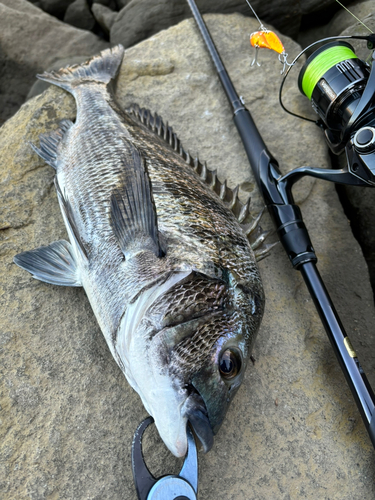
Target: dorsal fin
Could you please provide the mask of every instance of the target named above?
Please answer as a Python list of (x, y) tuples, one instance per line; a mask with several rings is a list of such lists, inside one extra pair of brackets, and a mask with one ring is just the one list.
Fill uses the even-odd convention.
[(249, 211), (250, 197), (245, 204), (241, 202), (238, 196), (238, 186), (232, 190), (227, 186), (226, 181), (220, 182), (217, 176), (217, 171), (208, 169), (206, 162), (201, 162), (198, 157), (192, 157), (189, 152), (184, 149), (180, 140), (168, 123), (164, 123), (161, 117), (155, 113), (154, 115), (147, 108), (140, 108), (138, 104), (133, 104), (125, 111), (138, 120), (145, 126), (160, 137), (190, 165), (204, 182), (221, 198), (224, 203), (234, 214), (241, 224), (246, 219), (250, 213)]
[(259, 224), (261, 218), (264, 210), (255, 218), (250, 217), (250, 196), (244, 204), (239, 198), (239, 185), (232, 189), (227, 186), (226, 180), (222, 183), (217, 176), (217, 170), (210, 170), (207, 166), (206, 162), (201, 162), (198, 157), (192, 157), (189, 152), (184, 149), (180, 140), (168, 123), (164, 123), (160, 116), (155, 113), (154, 115), (147, 108), (141, 108), (136, 104), (132, 104), (126, 111), (141, 122), (145, 126), (160, 137), (191, 166), (205, 184), (218, 195), (223, 202), (225, 206), (231, 210), (238, 220), (255, 253), (255, 256), (258, 261), (268, 256), (270, 251), (277, 243), (266, 244), (265, 241), (270, 232), (262, 230)]

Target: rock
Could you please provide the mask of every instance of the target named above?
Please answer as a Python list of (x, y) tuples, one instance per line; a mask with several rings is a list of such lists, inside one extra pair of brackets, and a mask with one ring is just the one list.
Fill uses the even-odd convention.
[[(192, 16), (190, 9), (186, 1), (182, 0), (171, 2), (167, 0), (161, 0), (151, 5), (148, 0), (132, 0), (120, 11), (111, 29), (110, 38), (111, 42), (115, 44), (120, 43), (127, 47), (131, 46), (146, 38), (183, 20)], [(274, 1), (264, 2), (260, 0), (253, 0), (252, 5), (260, 18), (266, 23), (270, 23), (287, 35), (292, 36), (297, 34), (301, 18), (300, 5), (293, 0)], [(214, 0), (198, 1), (201, 13), (214, 12), (228, 13), (239, 12), (246, 15), (252, 15), (250, 9), (244, 0), (229, 0), (224, 3)], [(244, 32), (243, 37), (248, 38), (249, 34)]]
[[(324, 12), (326, 10), (330, 7), (337, 5), (335, 0), (301, 0), (300, 4), (301, 6), (302, 14), (305, 15), (311, 14), (320, 11)], [(345, 5), (349, 4), (348, 0), (344, 0), (340, 3), (343, 3)]]
[[(353, 26), (355, 19), (345, 10), (341, 8), (336, 14), (331, 21), (328, 26), (328, 31), (334, 36), (343, 32), (347, 28)], [(375, 12), (375, 0), (366, 0), (366, 1), (350, 3), (348, 7), (353, 14), (358, 18), (362, 20), (371, 14)]]
[(116, 18), (118, 13), (103, 5), (97, 3), (92, 5), (92, 12), (96, 20), (103, 30), (104, 32), (108, 34)]
[(36, 74), (42, 72), (56, 60), (73, 56), (81, 56), (92, 55), (110, 45), (96, 36), (62, 23), (25, 0), (0, 0), (0, 125), (13, 114), (23, 102), (35, 79)]
[(117, 2), (120, 10), (121, 9), (124, 7), (128, 4), (129, 4), (131, 0), (117, 0)]
[[(119, 10), (119, 6), (120, 6), (119, 2), (115, 0), (94, 0), (92, 3), (92, 5), (96, 4), (103, 5), (111, 9), (112, 10)], [(121, 6), (120, 8), (122, 8)]]
[(69, 5), (75, 1), (73, 0), (39, 0), (40, 8), (44, 10), (45, 12), (58, 18), (62, 20)]
[[(76, 108), (72, 97), (59, 88), (52, 88), (29, 101), (0, 130), (1, 191), (3, 196), (0, 238), (0, 305), (2, 313), (0, 336), (0, 381), (1, 429), (0, 496), (3, 500), (56, 498), (82, 500), (91, 499), (136, 500), (131, 473), (130, 446), (135, 429), (146, 414), (137, 394), (132, 391), (112, 358), (82, 289), (59, 288), (36, 281), (11, 262), (16, 253), (67, 237), (53, 186), (54, 172), (28, 147), (28, 141), (37, 142), (38, 134), (53, 130), (62, 118), (74, 119)], [(260, 264), (267, 300), (265, 315), (254, 352), (257, 362), (248, 368), (245, 379), (210, 452), (200, 456), (199, 496), (206, 499), (225, 498), (230, 500), (326, 498), (338, 500), (375, 498), (374, 452), (358, 412), (309, 295), (299, 273), (293, 271), (281, 247)], [(209, 167), (218, 169), (219, 178), (229, 177), (230, 186), (241, 183), (243, 196), (251, 194), (255, 212), (262, 205), (225, 97), (194, 22), (189, 19), (128, 50), (117, 83), (117, 98), (122, 106), (134, 101), (161, 114), (174, 128), (186, 148), (207, 160)], [(361, 250), (351, 234), (333, 185), (317, 181), (300, 185), (297, 195), (318, 256), (320, 270), (372, 384), (375, 380), (374, 341), (375, 322), (372, 294)], [(209, 15), (205, 18), (235, 85), (250, 108), (264, 138), (280, 162), (282, 172), (299, 165), (329, 166), (329, 160), (321, 131), (312, 124), (301, 123), (281, 111), (278, 104), (279, 64), (274, 53), (261, 53), (262, 69), (251, 69), (247, 36), (258, 26), (254, 20), (238, 15)], [(177, 472), (182, 464), (169, 454), (152, 428), (146, 435), (145, 450), (146, 461), (154, 475)], [(292, 85), (285, 98), (299, 112), (305, 112), (309, 104)], [(283, 37), (292, 56), (300, 50), (296, 43)]]
[[(360, 58), (364, 60), (368, 59), (371, 53), (368, 49), (366, 41), (356, 40), (349, 40), (349, 43), (354, 47), (356, 55)], [(361, 36), (368, 35), (369, 31), (359, 22), (356, 22), (344, 30), (340, 35), (357, 35)], [(362, 18), (361, 20), (371, 31), (375, 31), (375, 13), (369, 13), (367, 16)]]
[[(59, 59), (50, 66), (44, 69), (49, 72), (58, 70), (61, 68), (75, 64), (80, 64), (87, 60), (90, 57), (88, 56), (67, 57), (69, 58)], [(33, 84), (28, 93), (26, 99), (27, 100), (40, 94), (46, 90), (50, 85), (50, 84), (42, 80), (36, 79), (35, 83)]]
[[(345, 203), (353, 232), (360, 244), (369, 269), (370, 280), (375, 291), (375, 201), (375, 194), (372, 189), (355, 189), (351, 186), (340, 186), (340, 190), (345, 198)], [(343, 156), (342, 163), (347, 161)]]
[(87, 0), (76, 0), (69, 5), (65, 13), (64, 18), (64, 22), (81, 29), (86, 30), (90, 30), (94, 28), (95, 24), (95, 20), (90, 10)]

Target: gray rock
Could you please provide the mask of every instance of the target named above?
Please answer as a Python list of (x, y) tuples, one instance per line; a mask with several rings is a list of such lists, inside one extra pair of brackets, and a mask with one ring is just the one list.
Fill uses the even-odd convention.
[(124, 7), (132, 1), (133, 0), (117, 0), (118, 5), (121, 10)]
[(74, 0), (40, 0), (39, 5), (45, 12), (58, 18), (63, 19), (66, 11), (69, 5), (73, 3)]
[(103, 5), (96, 3), (92, 4), (92, 13), (96, 20), (103, 30), (104, 32), (108, 34), (116, 18), (118, 13)]
[[(335, 15), (327, 27), (330, 33), (334, 36), (343, 32), (347, 28), (351, 27), (357, 21), (345, 10), (341, 8)], [(368, 0), (364, 1), (359, 1), (349, 4), (348, 7), (353, 14), (358, 18), (362, 20), (372, 13), (375, 13), (375, 0)]]
[[(85, 61), (90, 57), (88, 56), (78, 56), (74, 57), (70, 57), (62, 59), (59, 59), (50, 66), (44, 69), (49, 72), (58, 70), (61, 68), (75, 64), (80, 64)], [(40, 94), (46, 90), (50, 85), (50, 84), (44, 81), (37, 79), (30, 89), (27, 95), (26, 100), (27, 100)]]
[(62, 23), (25, 0), (0, 0), (0, 125), (13, 114), (23, 102), (35, 79), (35, 75), (50, 66), (55, 60), (72, 56), (83, 56), (90, 55), (103, 49), (109, 45), (93, 34), (85, 32)]
[(92, 14), (88, 4), (87, 0), (74, 0), (74, 2), (69, 5), (65, 13), (64, 18), (64, 22), (81, 29), (86, 30), (90, 30), (94, 28), (95, 24), (95, 20)]
[[(127, 47), (131, 46), (146, 38), (183, 20), (192, 16), (186, 0), (177, 0), (173, 2), (169, 0), (161, 0), (152, 4), (147, 0), (132, 0), (120, 11), (111, 29), (110, 38), (111, 42), (115, 44), (120, 43)], [(287, 0), (263, 2), (262, 0), (253, 0), (252, 5), (260, 18), (266, 23), (270, 23), (287, 35), (293, 36), (297, 34), (300, 23), (301, 13), (299, 4), (292, 0)], [(198, 1), (201, 13), (228, 13), (237, 12), (251, 16), (252, 12), (244, 0), (231, 0), (224, 3), (213, 0)], [(244, 33), (243, 37), (248, 37), (250, 33)]]
[[(335, 0), (300, 0), (301, 9), (303, 15), (307, 15), (315, 12), (322, 11), (323, 11), (330, 7), (335, 5)], [(344, 0), (340, 3), (342, 3), (346, 6), (349, 2)]]
[[(354, 47), (356, 55), (361, 59), (366, 60), (370, 57), (371, 53), (368, 49), (366, 41), (356, 40), (350, 40), (349, 43)], [(359, 22), (356, 22), (344, 30), (340, 35), (368, 35), (369, 31)], [(375, 29), (375, 13), (369, 13), (367, 16), (362, 18), (361, 20), (373, 33)]]
[(120, 7), (121, 9), (119, 2), (115, 0), (93, 0), (92, 4), (98, 4), (103, 5), (111, 9), (112, 10), (119, 10)]
[[(0, 334), (0, 450), (0, 497), (5, 500), (58, 498), (62, 500), (136, 499), (131, 474), (130, 447), (134, 430), (146, 414), (137, 395), (132, 391), (109, 353), (83, 291), (38, 283), (11, 262), (15, 253), (67, 237), (53, 186), (54, 171), (32, 152), (27, 141), (37, 142), (40, 133), (54, 129), (62, 118), (74, 119), (76, 108), (72, 97), (60, 89), (52, 88), (27, 102), (0, 130), (1, 187), (3, 198), (0, 237), (0, 304), (2, 315)], [(255, 348), (256, 365), (249, 367), (245, 379), (209, 454), (200, 454), (200, 497), (205, 499), (252, 500), (320, 498), (334, 500), (372, 499), (375, 493), (374, 451), (300, 274), (293, 271), (281, 247), (260, 264), (267, 299), (265, 315)], [(199, 152), (211, 168), (218, 168), (220, 178), (229, 177), (230, 186), (241, 183), (243, 195), (251, 194), (255, 211), (262, 205), (245, 154), (232, 120), (230, 109), (194, 23), (188, 20), (128, 50), (117, 82), (117, 96), (122, 106), (135, 101), (161, 114), (172, 125), (188, 149)], [(319, 258), (319, 268), (365, 368), (374, 384), (375, 322), (371, 290), (362, 254), (350, 231), (333, 185), (315, 181), (300, 186), (297, 196)], [(267, 51), (261, 56), (262, 69), (251, 69), (247, 34), (258, 27), (254, 20), (237, 15), (210, 15), (205, 18), (237, 89), (250, 108), (264, 138), (284, 170), (304, 164), (329, 166), (329, 160), (321, 132), (313, 125), (297, 122), (280, 110), (277, 100), (280, 66), (275, 55)], [(171, 457), (152, 428), (146, 436), (145, 451), (146, 460), (154, 475), (177, 472), (181, 463)], [(305, 111), (306, 101), (293, 86), (287, 93), (286, 100), (300, 112)], [(292, 56), (299, 51), (298, 45), (283, 37)]]

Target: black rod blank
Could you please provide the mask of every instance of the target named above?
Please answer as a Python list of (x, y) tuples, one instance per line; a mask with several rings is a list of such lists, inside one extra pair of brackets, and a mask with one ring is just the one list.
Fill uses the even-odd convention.
[[(228, 99), (232, 106), (234, 115), (234, 121), (240, 135), (256, 180), (275, 225), (281, 241), (294, 267), (300, 270), (315, 304), (317, 310), (352, 393), (372, 442), (375, 449), (375, 397), (341, 322), (322, 280), (315, 264), (317, 260), (302, 219), (299, 208), (295, 205), (287, 182), (282, 180), (277, 161), (270, 155), (250, 113), (243, 105), (233, 85), (194, 0), (187, 0), (211, 56)], [(299, 254), (295, 256), (298, 249)], [(294, 231), (293, 235), (290, 228)]]

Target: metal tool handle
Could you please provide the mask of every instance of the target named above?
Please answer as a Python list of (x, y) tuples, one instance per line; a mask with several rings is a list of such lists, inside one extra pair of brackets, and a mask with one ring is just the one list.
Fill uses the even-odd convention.
[(142, 437), (147, 427), (154, 422), (153, 417), (148, 417), (139, 425), (134, 435), (132, 446), (132, 468), (134, 481), (139, 500), (197, 500), (198, 478), (198, 466), (197, 451), (193, 434), (188, 426), (187, 429), (188, 451), (181, 470), (178, 475), (170, 475), (159, 478), (155, 478), (148, 469), (145, 463), (142, 450)]
[[(290, 175), (282, 177), (276, 161), (269, 152), (248, 110), (244, 107), (239, 98), (208, 31), (194, 0), (187, 0), (201, 33), (210, 53), (227, 97), (232, 106), (235, 123), (241, 138), (257, 183), (274, 223), (281, 242), (294, 268), (299, 270), (302, 274), (338, 360), (346, 378), (375, 449), (375, 397), (357, 357), (351, 346), (350, 342), (331, 300), (316, 266), (317, 259), (299, 208), (295, 205), (291, 192), (291, 186), (295, 179)], [(334, 176), (327, 175), (326, 180), (333, 180)], [(306, 169), (303, 175), (308, 174), (310, 169)], [(320, 171), (319, 178), (324, 178)], [(349, 179), (345, 178), (346, 184)]]

